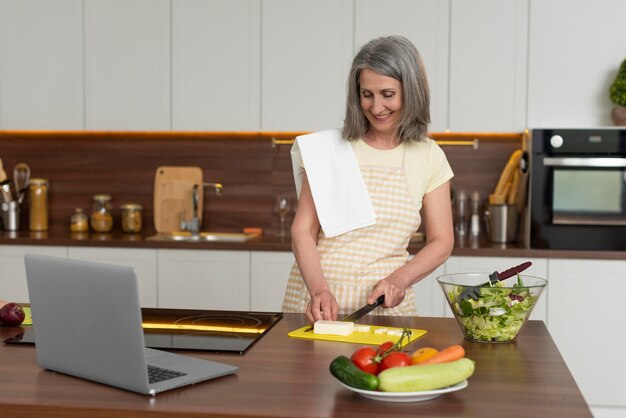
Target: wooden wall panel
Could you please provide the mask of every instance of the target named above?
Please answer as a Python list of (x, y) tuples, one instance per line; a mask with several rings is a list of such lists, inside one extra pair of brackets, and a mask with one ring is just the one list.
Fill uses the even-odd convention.
[[(21, 161), (30, 165), (33, 177), (47, 178), (50, 182), (50, 224), (69, 227), (69, 219), (75, 208), (81, 207), (89, 213), (94, 193), (107, 193), (113, 195), (115, 228), (120, 229), (120, 203), (135, 202), (143, 206), (144, 230), (148, 233), (153, 230), (152, 214), (154, 177), (157, 167), (164, 165), (202, 167), (205, 182), (223, 183), (224, 191), (220, 197), (210, 190), (205, 190), (203, 230), (220, 231), (237, 231), (246, 226), (260, 226), (270, 234), (278, 232), (280, 220), (274, 212), (275, 196), (280, 193), (288, 194), (295, 203), (295, 197), (290, 156), (290, 144), (276, 145), (271, 139), (292, 140), (299, 132), (217, 132), (195, 133), (173, 132), (140, 132), (0, 131), (0, 153), (7, 175), (11, 178), (14, 165)], [(454, 187), (467, 193), (478, 190), (485, 200), (493, 188), (510, 154), (522, 145), (522, 134), (447, 134), (432, 134), (442, 145), (455, 172)], [(472, 142), (478, 139), (478, 148), (455, 144)], [(445, 145), (451, 140), (455, 145)], [(292, 221), (292, 213), (286, 222)]]

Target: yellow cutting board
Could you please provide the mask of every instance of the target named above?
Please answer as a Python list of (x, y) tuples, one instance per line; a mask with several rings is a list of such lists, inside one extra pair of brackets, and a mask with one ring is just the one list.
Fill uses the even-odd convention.
[[(403, 328), (380, 326), (370, 326), (369, 332), (354, 332), (348, 336), (320, 334), (314, 334), (310, 324), (301, 328), (295, 330), (288, 333), (288, 337), (296, 338), (318, 340), (341, 342), (370, 345), (379, 345), (388, 341), (397, 342), (401, 336), (391, 335), (384, 333), (376, 334), (375, 330), (383, 329), (390, 330), (403, 330)], [(427, 333), (427, 330), (409, 328), (412, 333), (408, 341), (405, 341), (401, 346), (405, 346), (416, 340)]]
[(29, 307), (23, 307), (23, 310), (25, 314), (25, 318), (23, 322), (19, 325), (25, 326), (29, 326), (33, 324), (32, 319), (31, 308)]
[(162, 166), (157, 168), (155, 175), (154, 194), (153, 198), (154, 224), (155, 230), (159, 233), (169, 233), (181, 230), (180, 229), (181, 212), (184, 212), (184, 220), (188, 221), (192, 218), (193, 208), (192, 191), (194, 184), (198, 184), (198, 216), (201, 221), (202, 217), (203, 203), (203, 175), (201, 167), (190, 167)]

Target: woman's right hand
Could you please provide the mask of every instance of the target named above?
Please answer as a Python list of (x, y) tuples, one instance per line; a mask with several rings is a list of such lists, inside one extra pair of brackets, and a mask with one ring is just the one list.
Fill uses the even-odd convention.
[(337, 320), (338, 306), (336, 299), (330, 290), (324, 290), (317, 293), (311, 294), (311, 299), (308, 304), (305, 314), (310, 322), (313, 323), (319, 320)]

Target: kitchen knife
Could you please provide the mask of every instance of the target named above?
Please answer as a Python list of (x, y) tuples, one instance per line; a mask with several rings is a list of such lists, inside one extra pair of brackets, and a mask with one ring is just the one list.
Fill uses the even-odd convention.
[(483, 283), (483, 284), (471, 287), (463, 291), (460, 296), (460, 299), (463, 300), (467, 299), (468, 297), (477, 300), (480, 295), (480, 288), (485, 286), (492, 285), (499, 281), (504, 280), (513, 276), (525, 270), (533, 264), (528, 261), (499, 273), (496, 271), (489, 275), (489, 282)]
[(528, 261), (499, 273), (495, 270), (489, 277), (491, 284), (493, 284), (498, 281), (504, 280), (517, 274), (525, 270), (533, 264)]
[[(354, 322), (384, 303), (384, 295), (382, 295), (376, 299), (374, 303), (366, 305), (360, 308), (356, 311), (352, 313), (340, 320), (342, 322)], [(312, 325), (303, 331), (305, 332), (309, 332), (313, 330), (314, 326)]]
[(354, 322), (361, 318), (370, 312), (377, 307), (384, 303), (384, 295), (379, 296), (372, 304), (368, 304), (359, 309), (351, 314), (340, 320), (343, 322)]

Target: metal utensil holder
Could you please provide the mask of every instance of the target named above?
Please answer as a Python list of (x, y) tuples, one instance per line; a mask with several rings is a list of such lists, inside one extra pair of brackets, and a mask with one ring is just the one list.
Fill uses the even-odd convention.
[(0, 182), (0, 207), (2, 214), (2, 224), (5, 231), (15, 231), (19, 230), (20, 216), (20, 203), (14, 198), (15, 194), (13, 188), (13, 183), (9, 179)]
[(15, 231), (19, 230), (20, 212), (20, 206), (17, 201), (13, 200), (8, 202), (2, 202), (1, 206), (2, 210), (2, 221), (4, 229), (8, 231)]

